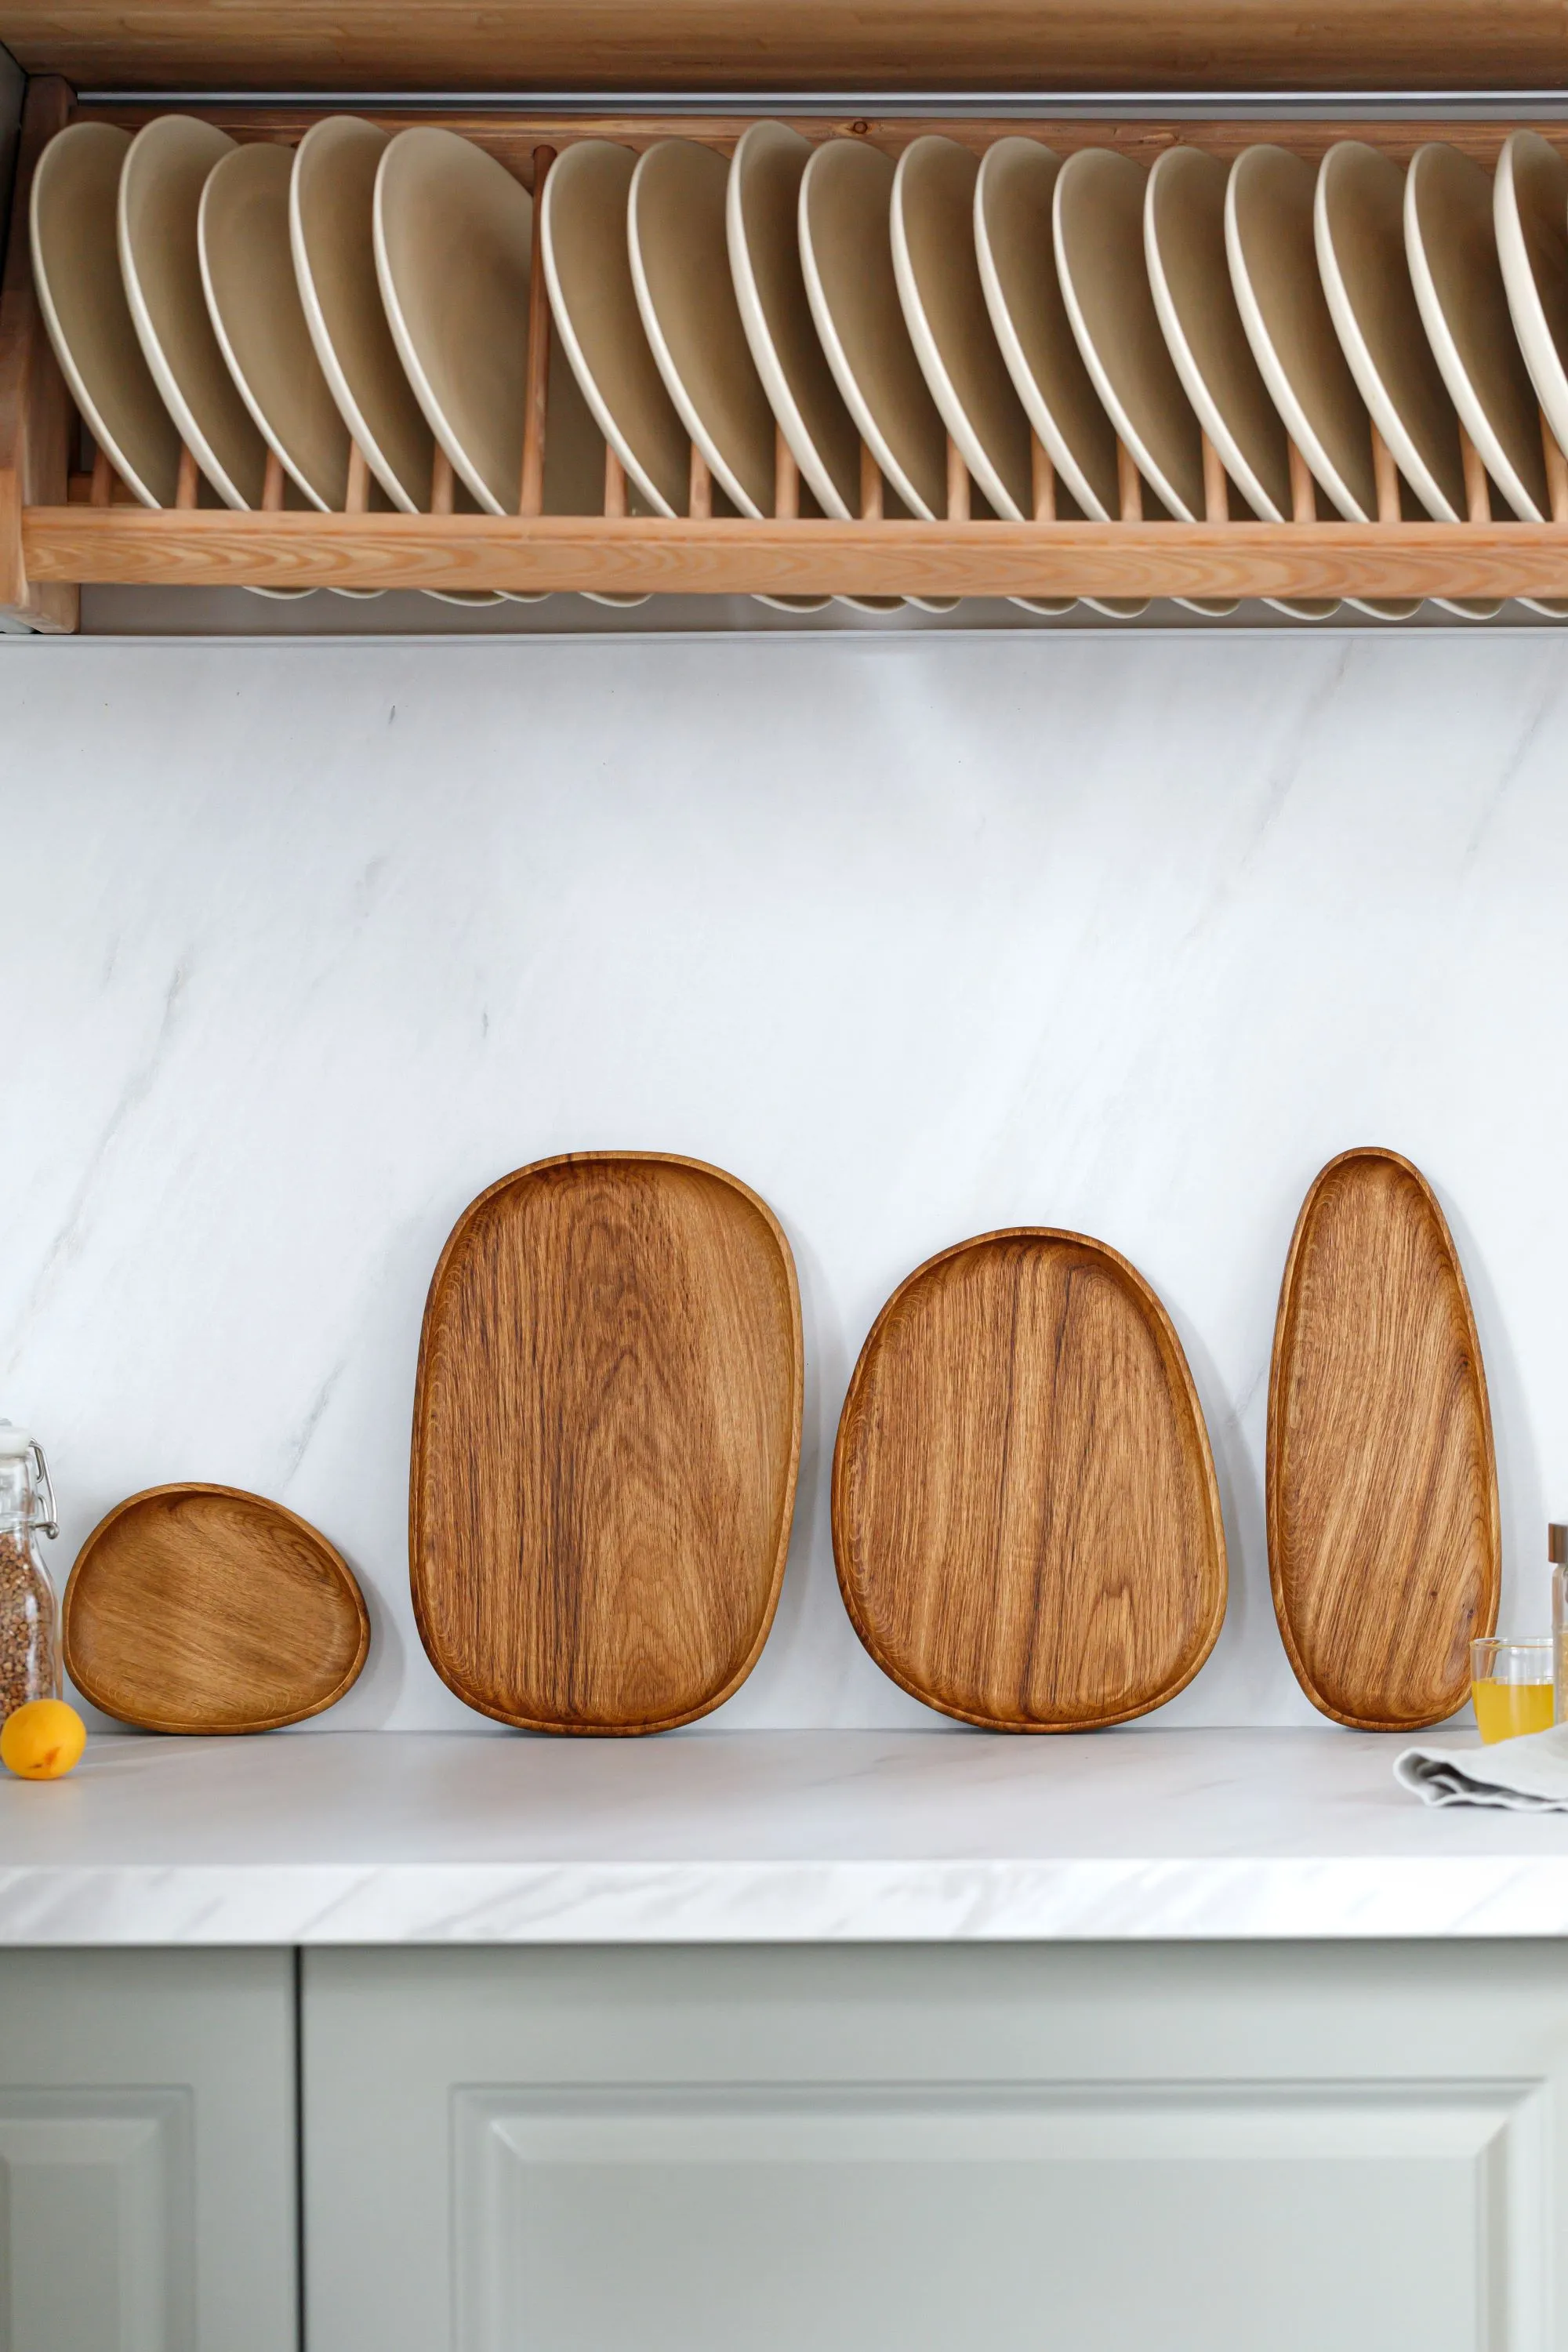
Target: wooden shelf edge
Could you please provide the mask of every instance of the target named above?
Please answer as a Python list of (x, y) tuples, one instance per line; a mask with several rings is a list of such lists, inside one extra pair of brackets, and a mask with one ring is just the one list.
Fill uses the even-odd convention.
[(1505, 597), (1524, 594), (1568, 599), (1568, 524), (1190, 524), (673, 520), (612, 518), (276, 514), (65, 506), (28, 506), (22, 514), (21, 544), (29, 582), (213, 587), (228, 585), (690, 593), (828, 593), (958, 595)]

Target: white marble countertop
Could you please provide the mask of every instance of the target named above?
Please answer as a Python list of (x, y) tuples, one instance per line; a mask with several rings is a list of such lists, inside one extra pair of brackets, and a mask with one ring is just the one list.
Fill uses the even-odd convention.
[(948, 1733), (740, 1733), (580, 1743), (475, 1734), (304, 1733), (231, 1741), (95, 1737), (77, 1774), (57, 1784), (0, 1784), (0, 1945), (483, 1943), (1568, 1936), (1568, 1818), (1425, 1809), (1391, 1779), (1398, 1739), (1322, 1731), (1135, 1731), (1037, 1741)]

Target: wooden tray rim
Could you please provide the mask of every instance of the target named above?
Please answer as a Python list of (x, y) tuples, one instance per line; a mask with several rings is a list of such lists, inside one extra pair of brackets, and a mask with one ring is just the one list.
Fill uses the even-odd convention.
[[(359, 1581), (341, 1552), (320, 1529), (284, 1505), (249, 1490), (213, 1482), (174, 1481), (139, 1491), (123, 1499), (99, 1521), (81, 1544), (68, 1577), (61, 1602), (61, 1646), (64, 1664), (72, 1682), (93, 1706), (121, 1722), (133, 1723), (137, 1728), (176, 1736), (230, 1737), (277, 1729), (313, 1717), (335, 1705), (359, 1679), (368, 1654), (371, 1629), (369, 1613)], [(117, 1521), (136, 1507), (174, 1496), (210, 1496), (253, 1506), (283, 1518), (328, 1557), (353, 1598), (361, 1631), (353, 1664), (331, 1693), (308, 1707), (240, 1724), (205, 1726), (144, 1716), (129, 1717), (97, 1695), (72, 1660), (71, 1609), (79, 1574), (92, 1553)]]
[(1332, 1175), (1354, 1160), (1380, 1160), (1394, 1167), (1414, 1181), (1434, 1219), (1455, 1276), (1475, 1369), (1484, 1455), (1491, 1475), (1482, 1632), (1494, 1631), (1500, 1597), (1501, 1557), (1500, 1507), (1489, 1396), (1474, 1312), (1458, 1249), (1434, 1188), (1420, 1169), (1406, 1157), (1384, 1147), (1362, 1145), (1340, 1152), (1324, 1164), (1309, 1187), (1297, 1219), (1282, 1277), (1271, 1357), (1266, 1453), (1266, 1516), (1270, 1588), (1280, 1636), (1298, 1681), (1313, 1706), (1327, 1717), (1354, 1730), (1406, 1732), (1449, 1719), (1426, 1714), (1392, 1719), (1350, 1716), (1331, 1706), (1305, 1665), (1285, 1608), (1280, 1557), (1282, 1546), (1283, 1362), (1288, 1331), (1293, 1333), (1297, 1312), (1296, 1269), (1320, 1192)]
[[(1191, 1369), (1170, 1314), (1154, 1288), (1131, 1260), (1106, 1242), (1070, 1229), (1020, 1224), (973, 1235), (928, 1257), (900, 1282), (875, 1318), (860, 1350), (840, 1414), (835, 1444), (831, 1485), (831, 1524), (835, 1567), (841, 1595), (855, 1631), (870, 1656), (891, 1681), (928, 1707), (980, 1728), (1024, 1736), (1065, 1735), (1106, 1728), (1135, 1719), (1163, 1706), (1194, 1680), (1212, 1653), (1224, 1622), (1228, 1599), (1228, 1559), (1221, 1499), (1206, 1421)], [(1106, 1261), (1151, 1313), (1168, 1369), (1173, 1368), (1197, 1437), (1212, 1537), (1211, 1576), (1215, 1588), (1210, 1612), (1189, 1664), (1154, 1696), (1134, 1706), (1073, 1724), (1025, 1723), (964, 1709), (934, 1697), (904, 1675), (883, 1654), (859, 1613), (844, 1565), (841, 1530), (848, 1507), (844, 1500), (846, 1431), (859, 1398), (873, 1347), (905, 1295), (946, 1262), (968, 1253), (1022, 1239), (1087, 1250)]]
[[(425, 1654), (443, 1682), (466, 1706), (510, 1727), (555, 1737), (638, 1738), (673, 1729), (703, 1717), (731, 1697), (752, 1674), (773, 1627), (793, 1530), (804, 1418), (804, 1335), (797, 1272), (784, 1228), (766, 1201), (742, 1180), (719, 1166), (688, 1155), (636, 1150), (608, 1149), (555, 1154), (526, 1164), (496, 1180), (470, 1201), (455, 1223), (433, 1271), (422, 1319), (414, 1406), (408, 1515), (410, 1586), (416, 1627)], [(792, 1432), (778, 1543), (766, 1601), (753, 1643), (742, 1664), (720, 1691), (692, 1708), (636, 1726), (572, 1725), (501, 1710), (472, 1696), (444, 1663), (426, 1617), (418, 1575), (420, 1497), (426, 1472), (424, 1435), (430, 1317), (451, 1258), (473, 1222), (493, 1198), (509, 1188), (556, 1168), (599, 1165), (608, 1162), (680, 1168), (713, 1179), (738, 1194), (759, 1214), (771, 1234), (784, 1271), (790, 1312), (793, 1379)]]

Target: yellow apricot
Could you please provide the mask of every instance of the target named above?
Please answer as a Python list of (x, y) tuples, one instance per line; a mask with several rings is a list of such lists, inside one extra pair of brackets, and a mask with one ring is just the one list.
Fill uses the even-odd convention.
[(54, 1698), (31, 1701), (14, 1711), (0, 1727), (0, 1761), (14, 1774), (29, 1780), (51, 1780), (68, 1774), (80, 1759), (86, 1742), (86, 1727), (81, 1717), (68, 1703)]

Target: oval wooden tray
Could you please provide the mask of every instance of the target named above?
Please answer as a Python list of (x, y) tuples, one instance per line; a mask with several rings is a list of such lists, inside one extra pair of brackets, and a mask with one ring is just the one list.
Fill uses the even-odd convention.
[(1282, 1636), (1299, 1681), (1321, 1712), (1357, 1729), (1414, 1729), (1450, 1717), (1468, 1696), (1469, 1640), (1494, 1630), (1500, 1577), (1500, 1516), (1490, 1417), (1479, 1341), (1462, 1272), (1443, 1213), (1426, 1181), (1410, 1162), (1389, 1151), (1361, 1148), (1331, 1160), (1307, 1192), (1285, 1268), (1272, 1359), (1268, 1438), (1268, 1525), (1271, 1582)]
[(1124, 1721), (1163, 1705), (1195, 1675), (1216, 1640), (1226, 1601), (1226, 1549), (1217, 1486), (1201, 1408), (1175, 1330), (1153, 1290), (1118, 1252), (1079, 1234), (1025, 1227), (982, 1235), (937, 1255), (910, 1275), (884, 1306), (861, 1351), (840, 1421), (833, 1473), (833, 1535), (840, 1587), (860, 1640), (889, 1676), (933, 1708), (988, 1728), (1057, 1732)]
[(634, 1734), (668, 1728), (708, 1713), (738, 1688), (755, 1663), (773, 1621), (788, 1544), (801, 1433), (803, 1354), (797, 1282), (787, 1241), (767, 1205), (735, 1179), (700, 1162), (661, 1154), (588, 1153), (541, 1161), (491, 1185), (459, 1219), (437, 1267), (426, 1311), (416, 1402), (410, 1513), (411, 1580), (417, 1627), (437, 1671), (467, 1705), (516, 1727), (565, 1733)]
[(363, 1669), (369, 1644), (369, 1618), (356, 1580), (337, 1550), (300, 1517), (263, 1497), (218, 1485), (175, 1484), (144, 1491), (123, 1501), (99, 1524), (81, 1549), (68, 1581), (62, 1613), (64, 1660), (72, 1682), (96, 1708), (142, 1728), (173, 1733), (234, 1734), (272, 1729), (321, 1713), (347, 1693)]

